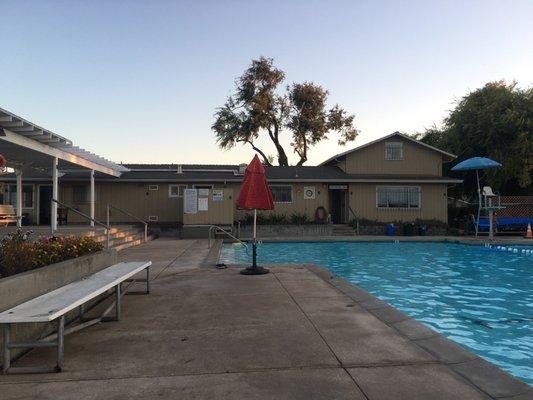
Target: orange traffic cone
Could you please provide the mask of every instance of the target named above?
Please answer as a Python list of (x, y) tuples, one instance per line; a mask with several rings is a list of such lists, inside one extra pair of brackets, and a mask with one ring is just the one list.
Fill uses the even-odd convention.
[(533, 239), (533, 234), (532, 230), (531, 225), (529, 222), (528, 225), (527, 230), (525, 238), (532, 239)]

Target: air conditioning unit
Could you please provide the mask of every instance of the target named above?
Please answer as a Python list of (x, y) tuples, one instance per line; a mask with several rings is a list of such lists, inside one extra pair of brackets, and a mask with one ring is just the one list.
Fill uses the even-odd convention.
[(316, 190), (315, 186), (307, 186), (309, 187), (304, 187), (304, 192), (303, 190), (305, 200), (311, 199), (315, 199), (316, 197)]

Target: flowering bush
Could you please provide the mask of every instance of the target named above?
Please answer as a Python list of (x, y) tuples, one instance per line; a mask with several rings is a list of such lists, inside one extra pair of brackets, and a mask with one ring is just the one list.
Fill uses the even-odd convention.
[(103, 245), (92, 238), (88, 237), (77, 237), (73, 236), (65, 237), (41, 237), (34, 241), (31, 239), (32, 231), (23, 232), (19, 229), (15, 233), (5, 236), (0, 242), (0, 277), (4, 277), (74, 258), (99, 251), (103, 249)]

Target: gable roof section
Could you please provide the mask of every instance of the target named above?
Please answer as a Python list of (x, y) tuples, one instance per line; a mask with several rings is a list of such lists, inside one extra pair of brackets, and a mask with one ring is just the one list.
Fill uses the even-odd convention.
[(335, 160), (357, 151), (361, 150), (374, 144), (386, 140), (395, 136), (398, 136), (402, 138), (437, 152), (452, 159), (456, 158), (456, 156), (450, 153), (444, 151), (432, 146), (417, 140), (408, 136), (397, 131), (393, 133), (385, 136), (352, 149), (334, 156), (319, 164), (321, 166), (325, 165)]

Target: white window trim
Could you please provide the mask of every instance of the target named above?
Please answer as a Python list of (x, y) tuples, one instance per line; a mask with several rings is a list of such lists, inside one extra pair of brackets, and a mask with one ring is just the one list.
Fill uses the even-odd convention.
[[(33, 184), (28, 183), (24, 184), (23, 182), (22, 186), (24, 189), (24, 186), (31, 186), (32, 188), (32, 206), (30, 207), (26, 207), (23, 205), (22, 209), (25, 210), (33, 210), (35, 207), (36, 200), (35, 195), (36, 197), (35, 190), (35, 185)], [(4, 203), (9, 204), (11, 203), (5, 203), (10, 201), (10, 196), (7, 197), (9, 198), (4, 198)], [(16, 187), (16, 184), (9, 183), (5, 185), (7, 186), (11, 186), (12, 185)], [(4, 195), (5, 197), (5, 188), (4, 190)], [(15, 192), (16, 194), (16, 188), (15, 190), (14, 194)]]
[[(385, 160), (388, 161), (401, 161), (404, 159), (403, 142), (399, 141), (386, 141), (385, 144)], [(387, 158), (388, 154), (387, 149), (387, 144), (399, 144), (401, 147), (401, 158), (394, 159), (390, 158)]]
[(279, 204), (292, 204), (294, 200), (294, 190), (293, 185), (274, 184), (275, 185), (269, 185), (269, 188), (274, 187), (290, 187), (291, 189), (291, 201), (287, 202), (283, 202), (275, 201), (274, 199), (274, 203)]
[[(188, 188), (186, 184), (169, 184), (168, 191), (168, 197), (171, 198), (183, 198), (183, 195), (179, 195), (179, 187), (183, 187), (184, 189)], [(175, 188), (173, 187), (178, 187), (178, 195), (173, 195), (172, 192), (172, 188)]]
[[(414, 186), (410, 185), (406, 186), (396, 186), (384, 185), (376, 186), (376, 190), (375, 201), (376, 209), (381, 210), (418, 210), (422, 208), (421, 199), (421, 186)], [(397, 189), (412, 188), (418, 188), (418, 207), (379, 207), (378, 202), (379, 204), (378, 194), (379, 188)]]

